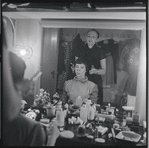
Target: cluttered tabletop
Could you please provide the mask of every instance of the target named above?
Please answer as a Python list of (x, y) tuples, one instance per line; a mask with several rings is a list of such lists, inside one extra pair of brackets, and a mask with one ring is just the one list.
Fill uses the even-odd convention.
[[(87, 99), (83, 102), (80, 102), (79, 97), (75, 104), (71, 102), (64, 103), (56, 98), (54, 104), (54, 105), (50, 103), (45, 106), (40, 107), (35, 104), (29, 108), (24, 112), (26, 116), (41, 123), (45, 129), (49, 124), (50, 122), (57, 121), (57, 124), (60, 131), (60, 135), (56, 142), (56, 146), (62, 146), (60, 145), (67, 146), (89, 146), (100, 145), (107, 146), (124, 145), (122, 144), (129, 145), (146, 146), (146, 129), (139, 124), (138, 115), (134, 111), (132, 107), (123, 106), (120, 108), (115, 107), (110, 104), (101, 106), (92, 102), (91, 100)], [(32, 117), (34, 113), (35, 117)]]

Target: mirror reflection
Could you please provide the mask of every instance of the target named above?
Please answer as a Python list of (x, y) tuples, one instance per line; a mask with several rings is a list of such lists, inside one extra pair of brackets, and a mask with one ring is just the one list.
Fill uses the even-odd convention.
[[(126, 93), (133, 96), (136, 96), (137, 79), (138, 69), (139, 58), (140, 44), (140, 37), (141, 31), (132, 30), (128, 30), (96, 29), (99, 33), (99, 37), (95, 40), (95, 46), (101, 50), (104, 61), (105, 71), (101, 76), (102, 81), (101, 83), (103, 91), (103, 102), (118, 102), (123, 93)], [(53, 57), (54, 63), (57, 68), (56, 84), (55, 89), (60, 95), (63, 90), (65, 81), (73, 78), (75, 75), (72, 70), (72, 65), (77, 57), (78, 56), (82, 56), (81, 54), (85, 55), (88, 63), (88, 58), (90, 54), (86, 56), (83, 50), (88, 44), (86, 38), (87, 32), (91, 29), (79, 28), (63, 28), (59, 30), (59, 41), (57, 46), (59, 46), (58, 53), (58, 59), (55, 63), (55, 57)], [(43, 46), (48, 48), (43, 48), (43, 55), (45, 50), (49, 50), (50, 47), (54, 46), (55, 41), (51, 46), (48, 40), (46, 42), (46, 38), (51, 35), (49, 35), (49, 31), (53, 30), (50, 28), (44, 28), (44, 37), (45, 41)], [(96, 59), (95, 63), (100, 64), (100, 56)], [(92, 81), (97, 84), (100, 78), (98, 78)], [(49, 72), (49, 77), (53, 77), (54, 74), (50, 74), (53, 71)], [(91, 63), (97, 57), (91, 59)], [(52, 49), (49, 55), (52, 54)], [(98, 54), (96, 52), (93, 56)], [(46, 68), (46, 74), (47, 72), (47, 66)], [(44, 68), (43, 73), (42, 78), (44, 74)], [(89, 64), (90, 68), (91, 70), (91, 66)], [(47, 56), (48, 59), (48, 55), (45, 56)], [(49, 38), (50, 41), (50, 36)]]

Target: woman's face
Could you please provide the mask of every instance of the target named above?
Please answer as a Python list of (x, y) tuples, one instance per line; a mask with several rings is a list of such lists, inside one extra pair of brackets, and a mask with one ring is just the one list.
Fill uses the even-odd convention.
[(86, 40), (89, 48), (92, 48), (96, 42), (98, 37), (97, 33), (94, 31), (89, 31), (86, 36)]
[(77, 77), (80, 78), (85, 78), (86, 68), (85, 64), (81, 63), (83, 64), (76, 64), (75, 67), (75, 72)]

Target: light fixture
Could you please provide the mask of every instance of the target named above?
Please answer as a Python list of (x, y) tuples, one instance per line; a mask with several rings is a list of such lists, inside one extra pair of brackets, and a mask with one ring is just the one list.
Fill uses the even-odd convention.
[(14, 50), (14, 54), (15, 53), (22, 58), (26, 59), (30, 59), (33, 54), (33, 51), (31, 47), (29, 46), (24, 47), (26, 46), (15, 46)]

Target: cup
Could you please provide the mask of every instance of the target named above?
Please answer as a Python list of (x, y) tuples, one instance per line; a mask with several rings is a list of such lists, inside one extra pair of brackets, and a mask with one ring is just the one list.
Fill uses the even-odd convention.
[(55, 106), (51, 105), (49, 106), (47, 106), (47, 117), (51, 117), (51, 116), (55, 115)]

